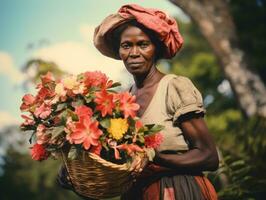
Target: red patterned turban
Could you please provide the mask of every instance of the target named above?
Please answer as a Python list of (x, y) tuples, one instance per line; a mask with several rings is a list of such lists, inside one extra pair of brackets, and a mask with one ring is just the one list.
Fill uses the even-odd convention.
[(153, 31), (157, 34), (158, 38), (165, 46), (165, 52), (163, 52), (163, 58), (172, 58), (178, 51), (181, 47), (183, 43), (183, 39), (179, 32), (178, 27), (176, 21), (165, 13), (157, 9), (145, 8), (135, 4), (123, 5), (119, 10), (118, 13), (110, 15), (104, 19), (102, 23), (95, 29), (94, 36), (94, 44), (97, 49), (104, 55), (116, 59), (120, 59), (116, 52), (114, 52), (114, 49), (108, 39), (108, 34), (121, 25), (132, 20), (136, 20), (137, 22), (141, 24), (145, 27)]

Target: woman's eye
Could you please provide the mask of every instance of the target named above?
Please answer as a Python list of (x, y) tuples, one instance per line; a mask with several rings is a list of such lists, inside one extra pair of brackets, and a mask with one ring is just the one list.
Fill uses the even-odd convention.
[(145, 48), (149, 46), (149, 44), (147, 43), (141, 43), (140, 46), (141, 48)]
[(130, 48), (130, 45), (125, 43), (123, 44), (121, 44), (121, 46), (123, 49), (127, 49)]

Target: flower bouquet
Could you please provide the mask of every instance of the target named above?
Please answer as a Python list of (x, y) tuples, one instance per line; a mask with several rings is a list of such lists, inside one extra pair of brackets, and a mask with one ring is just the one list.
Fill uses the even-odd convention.
[(21, 125), (22, 130), (27, 131), (33, 131), (30, 138), (32, 159), (40, 161), (53, 157), (61, 156), (68, 172), (70, 180), (75, 190), (81, 195), (93, 198), (102, 198), (115, 196), (120, 194), (126, 190), (126, 186), (130, 185), (130, 164), (134, 156), (139, 155), (144, 155), (147, 149), (152, 148), (156, 148), (162, 142), (162, 136), (159, 132), (163, 127), (155, 124), (143, 125), (136, 116), (136, 112), (140, 107), (135, 101), (135, 97), (128, 92), (117, 92), (113, 89), (121, 84), (111, 81), (105, 74), (98, 71), (82, 73), (76, 76), (70, 75), (56, 81), (51, 73), (41, 76), (41, 82), (36, 86), (37, 91), (36, 95), (28, 94), (24, 95), (20, 109), (29, 114), (21, 116), (25, 120)]

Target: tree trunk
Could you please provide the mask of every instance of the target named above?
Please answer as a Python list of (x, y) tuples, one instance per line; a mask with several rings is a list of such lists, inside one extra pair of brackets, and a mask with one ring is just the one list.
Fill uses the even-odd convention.
[(225, 0), (168, 0), (182, 9), (186, 13), (187, 13), (199, 28), (201, 32), (215, 53), (226, 78), (227, 78), (245, 116), (250, 117), (255, 115), (266, 118), (266, 88), (259, 75), (249, 70), (246, 62), (244, 52), (238, 47), (237, 35), (234, 23), (227, 4)]

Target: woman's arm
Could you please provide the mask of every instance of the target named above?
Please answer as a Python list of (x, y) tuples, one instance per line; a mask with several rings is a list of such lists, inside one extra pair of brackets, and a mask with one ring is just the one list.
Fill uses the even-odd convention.
[(216, 148), (213, 139), (210, 134), (203, 118), (199, 117), (200, 118), (194, 118), (181, 122), (181, 128), (183, 132), (184, 136), (189, 142), (189, 148), (190, 150), (182, 154), (165, 154), (157, 152), (154, 159), (154, 163), (162, 166), (170, 168), (179, 170), (183, 172), (190, 172), (209, 171), (213, 171), (217, 169), (219, 164), (218, 156)]

